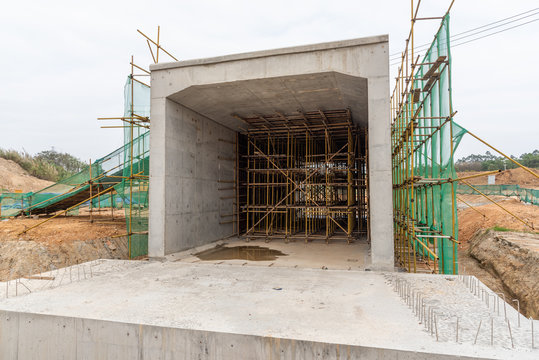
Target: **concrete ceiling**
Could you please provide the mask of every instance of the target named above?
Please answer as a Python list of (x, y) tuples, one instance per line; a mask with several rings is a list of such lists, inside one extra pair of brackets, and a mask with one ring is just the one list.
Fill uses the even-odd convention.
[(236, 131), (245, 127), (245, 123), (233, 117), (232, 113), (242, 117), (276, 114), (275, 112), (290, 114), (300, 111), (332, 110), (350, 108), (354, 122), (362, 126), (367, 126), (368, 115), (367, 110), (367, 79), (334, 72), (325, 72), (302, 75), (268, 78), (237, 81), (213, 84), (192, 86), (170, 96), (170, 99)]

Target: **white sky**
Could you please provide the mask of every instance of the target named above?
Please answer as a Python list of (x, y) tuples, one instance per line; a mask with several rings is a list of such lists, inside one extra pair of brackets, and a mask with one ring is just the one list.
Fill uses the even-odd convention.
[[(0, 33), (3, 39), (0, 54), (0, 147), (36, 153), (53, 147), (57, 150), (71, 153), (86, 161), (100, 157), (122, 145), (123, 137), (120, 129), (101, 129), (97, 116), (121, 116), (123, 112), (123, 86), (128, 73), (130, 56), (134, 54), (136, 63), (146, 65), (150, 63), (150, 56), (145, 42), (136, 29), (155, 37), (157, 25), (161, 25), (161, 44), (181, 60), (384, 34), (390, 34), (390, 54), (402, 51), (410, 26), (410, 2), (405, 0), (349, 1), (232, 1), (11, 1), (3, 0), (0, 9)], [(456, 121), (507, 153), (517, 155), (539, 148), (539, 66), (539, 21), (452, 49), (453, 63), (453, 107), (458, 111)], [(455, 34), (538, 7), (539, 1), (456, 0), (451, 13), (451, 33)], [(420, 15), (425, 16), (441, 16), (451, 0), (423, 0)], [(440, 20), (419, 23), (416, 34), (416, 44), (430, 43)], [(486, 151), (485, 147), (469, 136), (461, 144), (456, 157)]]

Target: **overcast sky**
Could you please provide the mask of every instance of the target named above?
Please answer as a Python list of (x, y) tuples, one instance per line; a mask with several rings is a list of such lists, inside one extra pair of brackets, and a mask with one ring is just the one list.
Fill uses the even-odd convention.
[[(128, 73), (130, 56), (134, 54), (136, 64), (147, 65), (151, 61), (147, 46), (136, 29), (155, 36), (157, 25), (161, 25), (161, 44), (181, 60), (384, 34), (390, 34), (390, 55), (402, 51), (410, 26), (410, 3), (402, 0), (353, 1), (279, 1), (108, 1), (3, 1), (0, 13), (0, 33), (2, 37), (0, 56), (0, 147), (27, 151), (33, 154), (53, 147), (59, 151), (71, 153), (84, 160), (99, 158), (122, 145), (123, 137), (120, 129), (101, 129), (97, 116), (121, 116), (123, 112), (123, 86)], [(456, 121), (506, 152), (516, 155), (539, 148), (539, 20), (521, 27), (453, 48), (453, 107), (458, 111)], [(539, 7), (539, 1), (456, 0), (451, 13), (451, 33), (455, 34)], [(425, 16), (441, 16), (451, 0), (423, 0), (420, 15)], [(416, 44), (430, 42), (440, 22), (436, 20), (421, 22), (416, 31)], [(471, 138), (463, 140), (456, 157), (483, 152), (487, 149)], [(538, 19), (539, 14), (526, 19)]]

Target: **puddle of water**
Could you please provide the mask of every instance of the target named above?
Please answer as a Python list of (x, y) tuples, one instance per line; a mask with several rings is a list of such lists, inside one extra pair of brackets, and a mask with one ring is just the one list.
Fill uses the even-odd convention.
[(287, 256), (280, 251), (265, 247), (255, 246), (235, 246), (233, 247), (219, 246), (214, 248), (197, 253), (195, 256), (202, 260), (229, 260), (236, 259), (254, 261), (264, 261), (275, 260), (279, 256)]

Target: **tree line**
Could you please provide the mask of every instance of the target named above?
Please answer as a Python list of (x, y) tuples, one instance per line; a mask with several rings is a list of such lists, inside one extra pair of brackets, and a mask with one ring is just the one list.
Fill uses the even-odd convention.
[[(515, 164), (504, 157), (495, 155), (488, 151), (484, 154), (474, 154), (461, 158), (455, 162), (455, 169), (458, 171), (487, 171), (511, 169), (518, 167)], [(517, 157), (511, 155), (511, 158), (525, 166), (531, 168), (539, 168), (539, 151), (537, 149), (530, 153), (525, 153)]]

